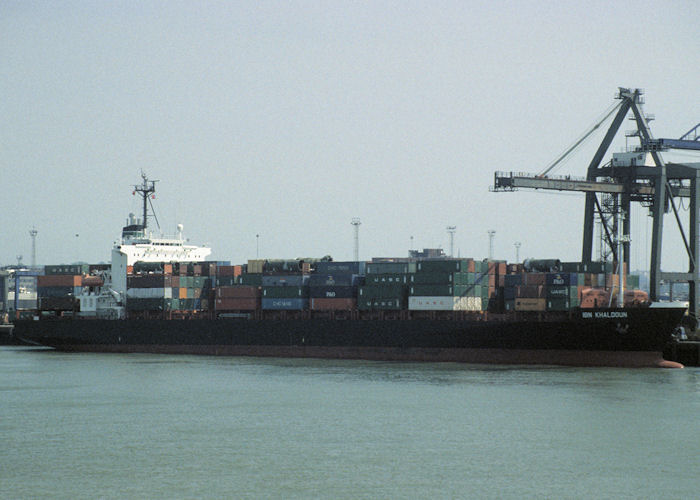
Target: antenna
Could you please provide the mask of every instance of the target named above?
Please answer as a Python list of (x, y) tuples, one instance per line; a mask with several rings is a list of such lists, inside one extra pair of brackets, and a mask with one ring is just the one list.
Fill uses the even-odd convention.
[(360, 218), (355, 217), (351, 219), (351, 223), (354, 227), (354, 261), (359, 261), (359, 227), (361, 224)]
[(447, 228), (446, 229), (449, 235), (450, 243), (450, 257), (454, 257), (454, 235), (456, 231), (456, 226), (447, 226)]
[[(149, 201), (155, 192), (155, 182), (159, 182), (156, 180), (148, 180), (148, 179), (143, 169), (141, 172), (142, 181), (142, 185), (135, 185), (133, 194), (139, 193), (142, 198), (143, 204), (143, 226), (144, 234), (147, 226), (148, 206)], [(155, 219), (155, 212), (154, 217)]]
[(488, 258), (489, 260), (493, 260), (493, 253), (494, 247), (493, 242), (496, 231), (494, 230), (489, 230), (487, 231), (489, 238), (489, 254)]
[(39, 232), (33, 226), (32, 228), (29, 232), (30, 235), (32, 239), (32, 251), (31, 264), (31, 268), (35, 268), (36, 266), (36, 237), (38, 233)]
[(515, 262), (518, 263), (520, 262), (519, 253), (520, 248), (521, 246), (521, 242), (515, 242), (514, 244), (516, 252)]

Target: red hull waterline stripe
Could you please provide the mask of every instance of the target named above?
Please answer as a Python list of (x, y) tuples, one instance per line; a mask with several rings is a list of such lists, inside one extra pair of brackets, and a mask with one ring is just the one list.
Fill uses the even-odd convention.
[(682, 364), (671, 361), (664, 360), (661, 352), (649, 351), (591, 351), (546, 349), (536, 350), (501, 349), (484, 349), (474, 348), (464, 349), (430, 348), (352, 347), (283, 346), (184, 345), (146, 344), (125, 345), (121, 344), (71, 344), (60, 346), (60, 350), (75, 352), (101, 352), (205, 355), (300, 358), (351, 359), (385, 361), (455, 362), (481, 364), (509, 364), (608, 367), (650, 367), (683, 368)]

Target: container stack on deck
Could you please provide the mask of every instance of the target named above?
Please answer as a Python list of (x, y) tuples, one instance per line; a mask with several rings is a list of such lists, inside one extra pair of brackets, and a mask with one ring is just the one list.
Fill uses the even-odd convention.
[[(616, 300), (619, 279), (607, 263), (562, 263), (558, 261), (532, 261), (540, 264), (508, 264), (502, 261), (442, 258), (438, 259), (376, 259), (370, 262), (337, 262), (329, 260), (251, 260), (245, 265), (231, 265), (227, 262), (171, 263), (137, 263), (128, 268), (126, 302), (127, 316), (135, 318), (224, 317), (329, 317), (333, 318), (382, 316), (386, 313), (398, 317), (421, 317), (441, 311), (438, 315), (448, 317), (448, 311), (504, 313), (560, 311), (607, 306)], [(76, 313), (90, 318), (90, 311), (80, 312), (96, 295), (85, 293), (99, 290), (102, 280), (91, 274), (98, 266), (46, 266), (45, 275), (38, 278), (39, 309), (48, 314)], [(639, 276), (625, 276), (625, 305), (647, 301), (646, 293), (635, 289), (639, 286)]]
[(137, 262), (128, 270), (127, 279), (127, 311), (131, 317), (139, 317), (183, 315), (188, 316), (204, 313), (208, 311), (213, 298), (213, 286), (216, 276), (217, 264), (212, 262), (194, 263), (153, 263)]
[(403, 310), (407, 308), (407, 301), (409, 281), (408, 276), (416, 270), (416, 262), (371, 262), (366, 264), (365, 285), (358, 287), (358, 310)]
[(357, 309), (358, 284), (362, 281), (365, 270), (365, 262), (344, 262), (320, 261), (315, 263), (313, 271), (309, 277), (309, 287), (310, 309), (316, 311), (330, 310), (335, 311), (349, 311)]
[(38, 308), (42, 311), (52, 311), (58, 314), (77, 311), (78, 307), (76, 297), (82, 293), (83, 280), (83, 276), (89, 274), (89, 265), (47, 265), (44, 269), (44, 276), (37, 276), (37, 286)]
[[(263, 265), (256, 268), (261, 271), (260, 280), (262, 288), (262, 294), (261, 309), (266, 310), (273, 310), (298, 311), (307, 310), (309, 306), (308, 267), (306, 267), (307, 273), (304, 273), (303, 264), (298, 261), (274, 261), (265, 263), (263, 260)], [(249, 261), (248, 269), (249, 273), (252, 265)]]

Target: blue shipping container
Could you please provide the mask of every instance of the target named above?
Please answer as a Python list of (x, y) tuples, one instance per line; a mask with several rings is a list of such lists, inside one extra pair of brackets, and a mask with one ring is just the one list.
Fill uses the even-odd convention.
[(297, 274), (295, 275), (264, 275), (262, 278), (262, 286), (266, 287), (271, 286), (293, 286), (297, 287), (302, 286), (307, 282), (309, 277), (304, 275)]
[(311, 287), (320, 286), (351, 286), (357, 283), (357, 275), (340, 273), (332, 274), (325, 273), (321, 274), (316, 273), (311, 275), (307, 284)]
[(546, 273), (546, 285), (553, 285), (574, 286), (578, 285), (578, 273)]
[(365, 274), (365, 262), (355, 261), (338, 262), (332, 261), (324, 261), (320, 262), (316, 262), (313, 266), (316, 273), (331, 274)]
[(268, 298), (263, 298), (261, 305), (262, 309), (273, 310), (303, 310), (308, 309), (309, 299), (305, 298), (293, 298), (295, 299), (277, 298), (270, 299)]

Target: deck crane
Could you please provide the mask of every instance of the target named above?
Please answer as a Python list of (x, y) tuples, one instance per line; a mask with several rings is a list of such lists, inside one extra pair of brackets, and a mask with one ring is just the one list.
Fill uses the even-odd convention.
[[(629, 213), (631, 203), (636, 202), (649, 208), (653, 221), (650, 267), (650, 298), (658, 301), (661, 282), (689, 282), (689, 312), (697, 318), (700, 310), (700, 163), (666, 163), (661, 156), (661, 152), (673, 149), (700, 151), (700, 123), (678, 139), (654, 139), (648, 124), (650, 120), (643, 112), (644, 94), (643, 90), (620, 87), (616, 97), (620, 101), (600, 121), (548, 168), (540, 174), (495, 172), (493, 191), (512, 191), (522, 188), (582, 192), (586, 195), (582, 250), (582, 262), (591, 262), (594, 236), (594, 224), (597, 215), (605, 235), (605, 241), (614, 261), (630, 264), (630, 242), (623, 240), (622, 255), (618, 255), (614, 239), (617, 217), (610, 217), (610, 212)], [(588, 166), (586, 178), (558, 177), (549, 176), (548, 173), (614, 113), (614, 118)], [(688, 257), (688, 272), (662, 272), (660, 267), (663, 232), (663, 216), (673, 211)], [(623, 121), (630, 111), (638, 129), (625, 135), (638, 138), (641, 144), (631, 152), (614, 154), (609, 163), (601, 164)], [(689, 232), (685, 232), (675, 198), (688, 198), (690, 202)], [(624, 235), (629, 235), (631, 217), (625, 217), (622, 222)]]

